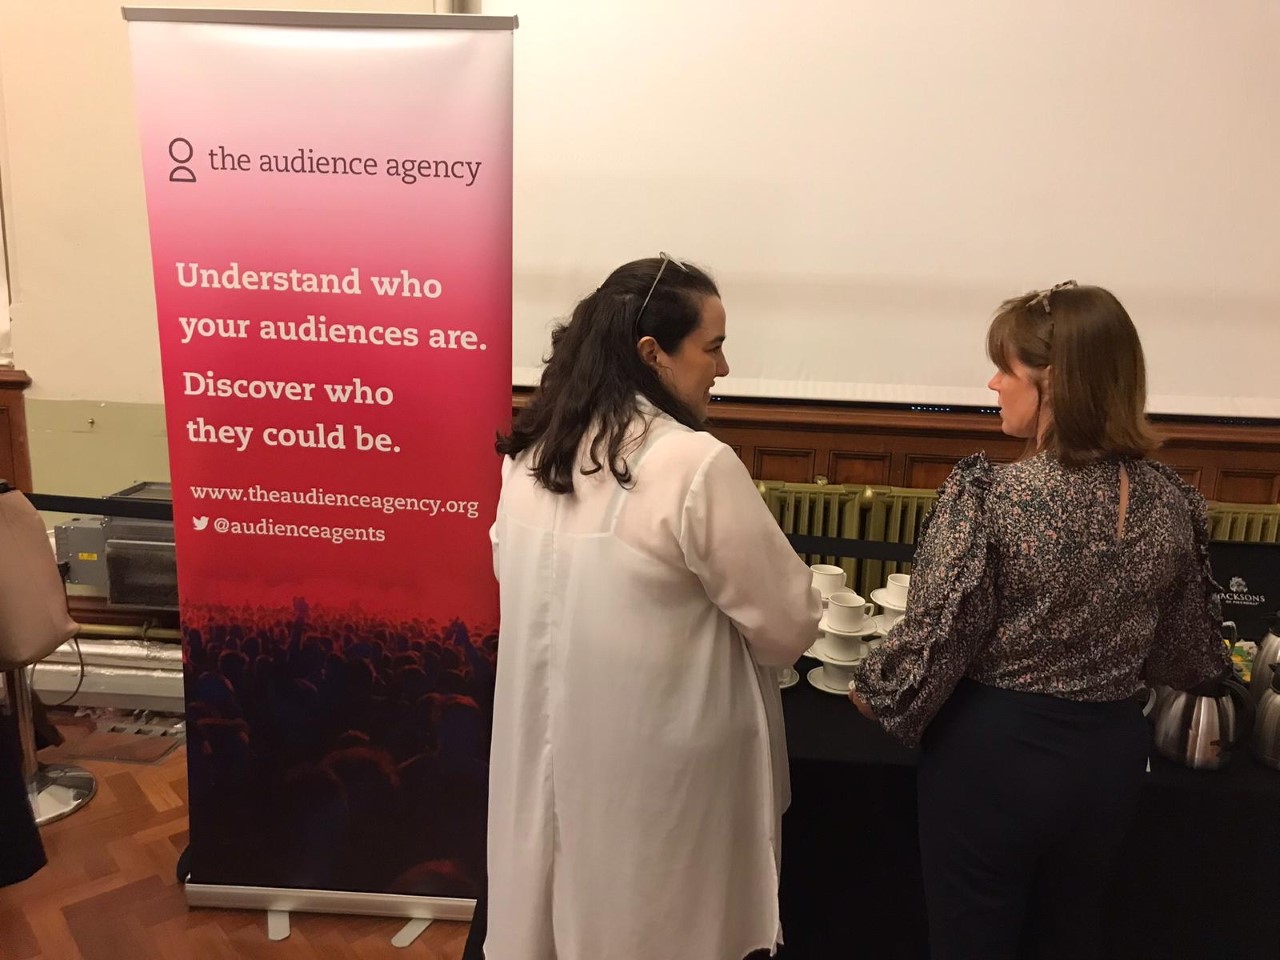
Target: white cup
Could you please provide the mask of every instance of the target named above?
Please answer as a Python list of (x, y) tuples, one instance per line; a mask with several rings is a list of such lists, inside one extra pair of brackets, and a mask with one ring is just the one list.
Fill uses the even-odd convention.
[(827, 624), (832, 630), (847, 632), (857, 632), (869, 628), (868, 620), (874, 613), (875, 607), (853, 591), (838, 591), (830, 595), (826, 614)]
[(888, 609), (877, 617), (877, 625), (881, 634), (886, 634), (898, 623), (904, 618), (904, 614), (900, 611)]
[(888, 577), (886, 589), (886, 598), (890, 601), (891, 605), (902, 608), (906, 607), (909, 593), (910, 575), (904, 574), (893, 574)]
[(901, 615), (894, 612), (887, 612), (876, 615), (873, 619), (872, 624), (878, 636), (877, 640), (888, 634)]
[(830, 656), (837, 659), (853, 662), (858, 661), (865, 657), (869, 649), (868, 645), (865, 639), (827, 632), (824, 635), (824, 645)]
[(844, 590), (846, 586), (846, 576), (844, 570), (838, 566), (826, 564), (815, 564), (810, 567), (813, 579), (813, 585), (818, 588), (823, 600), (827, 600), (833, 592)]
[(834, 690), (848, 689), (848, 685), (853, 679), (853, 667), (843, 667), (832, 664), (824, 663), (822, 668), (823, 672), (823, 682), (829, 687)]

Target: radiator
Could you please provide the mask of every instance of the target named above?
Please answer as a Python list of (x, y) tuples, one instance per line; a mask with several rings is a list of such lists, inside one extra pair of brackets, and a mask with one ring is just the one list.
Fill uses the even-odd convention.
[[(913, 544), (917, 542), (924, 521), (937, 499), (936, 491), (893, 487), (869, 487), (864, 502), (866, 513), (864, 538), (891, 543)], [(860, 563), (859, 578), (853, 582), (862, 596), (869, 597), (870, 591), (884, 586), (889, 575), (896, 573), (910, 573), (911, 565), (907, 563), (867, 560)]]
[[(867, 488), (861, 485), (846, 485), (789, 483), (778, 481), (760, 481), (757, 485), (768, 508), (785, 533), (792, 534), (857, 539), (865, 538), (861, 503)], [(843, 568), (850, 583), (856, 583), (857, 560), (816, 555), (803, 555), (807, 563), (837, 563)]]
[[(758, 487), (768, 508), (785, 533), (914, 544), (924, 519), (936, 500), (936, 491), (879, 486), (787, 483), (776, 481), (760, 481)], [(910, 572), (910, 564), (812, 555), (803, 555), (807, 563), (837, 563), (845, 570), (849, 584), (864, 597), (869, 597), (870, 591), (883, 586), (888, 575), (897, 572)]]
[[(872, 485), (844, 485), (789, 483), (761, 480), (757, 485), (771, 513), (786, 533), (914, 544), (918, 540), (924, 520), (937, 500), (937, 491)], [(1252, 543), (1280, 543), (1280, 505), (1211, 503), (1208, 509), (1213, 540)], [(807, 563), (837, 563), (844, 568), (850, 584), (864, 597), (883, 585), (890, 574), (910, 571), (910, 564), (886, 561), (842, 559), (805, 554)]]
[(1280, 543), (1280, 505), (1210, 503), (1209, 508), (1211, 540), (1253, 543)]

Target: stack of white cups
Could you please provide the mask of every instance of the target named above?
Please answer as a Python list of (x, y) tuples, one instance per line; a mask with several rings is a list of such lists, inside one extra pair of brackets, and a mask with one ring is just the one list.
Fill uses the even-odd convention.
[(882, 629), (886, 632), (902, 618), (906, 611), (910, 584), (910, 576), (906, 574), (893, 574), (889, 576), (885, 587), (872, 592), (872, 600), (882, 608), (883, 612), (879, 618)]
[[(841, 567), (828, 564), (813, 564), (811, 568), (813, 586), (817, 588), (821, 596), (824, 616), (832, 594), (844, 590), (846, 586), (846, 575)], [(779, 683), (785, 690), (799, 681), (799, 674), (793, 667), (787, 667), (780, 672)]]
[(812, 574), (813, 584), (821, 594), (824, 610), (827, 606), (832, 593), (845, 590), (847, 585), (845, 572), (841, 567), (828, 564), (815, 564), (810, 567)]
[(873, 605), (848, 588), (844, 571), (838, 566), (818, 564), (812, 566), (813, 581), (823, 598), (824, 612), (820, 625), (824, 635), (816, 640), (809, 653), (823, 665), (809, 672), (808, 680), (816, 689), (835, 694), (842, 694), (847, 690), (854, 666), (864, 657), (877, 637)]

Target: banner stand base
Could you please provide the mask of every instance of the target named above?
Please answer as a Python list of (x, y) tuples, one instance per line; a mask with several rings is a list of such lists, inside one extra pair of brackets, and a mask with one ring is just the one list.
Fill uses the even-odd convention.
[(403, 949), (409, 947), (417, 938), (423, 932), (428, 928), (433, 921), (429, 919), (414, 919), (409, 921), (391, 941), (393, 946)]
[[(276, 942), (288, 939), (291, 932), (290, 915), (287, 911), (267, 910), (267, 934), (270, 941)], [(393, 946), (401, 949), (408, 948), (432, 923), (432, 919), (412, 919), (407, 922), (391, 940)]]
[(453, 899), (391, 894), (201, 884), (189, 882), (185, 884), (187, 904), (192, 907), (262, 910), (268, 913), (268, 930), (281, 928), (272, 924), (271, 913), (282, 913), (284, 936), (288, 936), (288, 913), (299, 912), (397, 917), (420, 922), (408, 924), (396, 937), (396, 941), (408, 935), (407, 945), (427, 927), (419, 921), (444, 920), (470, 922), (476, 902), (470, 899)]
[(287, 939), (290, 934), (290, 916), (288, 912), (276, 910), (267, 910), (267, 929), (268, 939), (274, 942)]

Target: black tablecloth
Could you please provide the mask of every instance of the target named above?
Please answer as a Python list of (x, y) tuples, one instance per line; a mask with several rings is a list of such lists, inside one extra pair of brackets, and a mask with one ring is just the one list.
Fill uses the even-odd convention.
[[(915, 755), (859, 715), (846, 698), (816, 691), (803, 678), (812, 661), (800, 663), (801, 683), (783, 693), (792, 776), (793, 804), (784, 819), (782, 902), (786, 960), (827, 958), (885, 960), (927, 958), (927, 934), (915, 831)], [(1263, 766), (1241, 751), (1224, 771), (1192, 771), (1154, 756), (1140, 811), (1119, 870), (1102, 880), (1110, 891), (1109, 959), (1122, 960), (1277, 960), (1280, 956), (1280, 925), (1272, 920), (1280, 903), (1280, 772)]]

